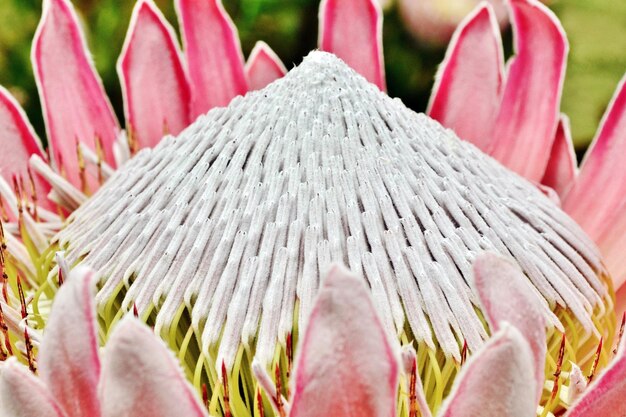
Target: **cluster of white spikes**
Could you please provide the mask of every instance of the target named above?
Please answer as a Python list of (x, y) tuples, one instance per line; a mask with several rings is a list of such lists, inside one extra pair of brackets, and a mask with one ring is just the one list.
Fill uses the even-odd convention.
[(344, 263), (356, 274), (365, 276), (374, 294), (376, 306), (389, 332), (403, 333), (406, 320), (415, 338), (434, 348), (437, 342), (446, 355), (460, 359), (460, 346), (465, 340), (472, 351), (487, 337), (469, 281), (473, 256), (481, 250), (492, 250), (513, 258), (521, 265), (552, 324), (561, 326), (551, 311), (557, 304), (569, 309), (588, 331), (593, 329), (591, 313), (607, 292), (597, 274), (604, 273), (598, 252), (575, 223), (533, 185), (509, 171), (426, 116), (412, 112), (398, 100), (391, 99), (330, 54), (314, 52), (284, 78), (203, 116), (177, 137), (168, 137), (152, 150), (144, 150), (109, 178), (105, 185), (70, 217), (69, 224), (56, 238), (71, 265), (80, 260), (99, 272), (102, 286), (97, 301), (102, 304), (116, 296), (123, 282), (127, 288), (122, 308), (128, 310), (134, 303), (141, 312), (155, 305), (157, 330), (167, 328), (184, 303), (190, 308), (193, 325), (205, 350), (219, 341), (219, 358), (231, 367), (240, 343), (249, 344), (256, 338), (256, 358), (269, 364), (277, 347), (293, 329), (295, 310), (300, 329), (306, 321), (321, 278), (332, 261)]

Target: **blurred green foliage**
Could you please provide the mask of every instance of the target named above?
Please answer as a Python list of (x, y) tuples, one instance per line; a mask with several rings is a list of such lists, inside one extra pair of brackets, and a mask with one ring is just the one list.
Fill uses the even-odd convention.
[[(626, 2), (617, 0), (563, 0), (552, 2), (551, 6), (562, 20), (569, 37), (571, 50), (562, 108), (571, 118), (574, 136), (578, 148), (584, 148), (593, 136), (602, 114), (618, 81), (626, 70)], [(288, 68), (299, 63), (304, 55), (317, 45), (317, 14), (319, 0), (224, 0), (224, 4), (238, 27), (244, 53), (246, 57), (257, 40), (264, 40), (276, 51)], [(11, 90), (23, 105), (41, 137), (45, 137), (42, 117), (30, 62), (30, 46), (41, 12), (41, 0), (0, 0), (0, 83)], [(421, 44), (413, 39), (404, 28), (396, 8), (392, 6), (385, 14), (384, 44), (389, 93), (400, 98), (411, 108), (422, 111), (426, 108), (435, 72), (445, 53), (444, 49)], [(134, 1), (130, 0), (74, 0), (85, 27), (89, 46), (98, 69), (118, 116), (122, 119), (122, 100), (115, 64), (124, 39)], [(170, 22), (177, 28), (177, 23), (172, 0), (155, 0)], [(510, 41), (510, 34), (504, 38)]]

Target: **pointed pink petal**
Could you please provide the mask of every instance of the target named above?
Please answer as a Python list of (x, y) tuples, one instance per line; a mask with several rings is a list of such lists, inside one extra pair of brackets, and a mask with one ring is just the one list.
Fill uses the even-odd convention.
[(129, 315), (118, 324), (106, 346), (104, 355), (102, 377), (100, 389), (103, 417), (196, 417), (207, 416), (191, 385), (187, 382), (178, 362), (162, 341), (149, 328), (134, 317)]
[(501, 326), (502, 321), (510, 323), (518, 329), (528, 342), (534, 358), (533, 367), (536, 377), (537, 397), (535, 401), (539, 401), (543, 387), (546, 346), (546, 321), (542, 313), (543, 309), (538, 296), (534, 294), (523, 273), (518, 267), (507, 260), (495, 254), (487, 252), (477, 256), (473, 264), (474, 276), (474, 286), (483, 307), (483, 312), (492, 332), (497, 331)]
[(501, 327), (479, 351), (471, 357), (460, 373), (440, 415), (442, 417), (500, 417), (504, 416), (527, 417), (534, 417), (537, 404), (535, 397), (536, 389), (533, 372), (533, 356), (527, 342), (518, 330), (506, 322)]
[(226, 106), (234, 96), (245, 94), (248, 90), (244, 71), (244, 61), (236, 27), (224, 9), (221, 0), (176, 0), (177, 8), (182, 31), (192, 91), (192, 120), (216, 106)]
[(544, 185), (550, 187), (555, 190), (560, 197), (565, 196), (573, 184), (577, 174), (577, 163), (570, 130), (570, 122), (566, 115), (562, 114), (558, 124), (556, 134), (546, 169), (541, 182)]
[(500, 104), (504, 66), (502, 44), (499, 29), (492, 6), (487, 3), (481, 3), (460, 25), (454, 34), (445, 58), (438, 71), (429, 107), (428, 114), (446, 127), (453, 129), (458, 136), (473, 143), (481, 149), (486, 151), (492, 142), (494, 125)]
[[(626, 201), (626, 168), (624, 164), (624, 155), (626, 151), (626, 76), (619, 84), (606, 112), (603, 117), (599, 130), (583, 160), (577, 180), (563, 200), (563, 209), (572, 216), (597, 243), (605, 256), (605, 260), (617, 288), (626, 280), (626, 264), (618, 262), (625, 258), (615, 246), (617, 237), (625, 234), (626, 229), (617, 227), (617, 225), (626, 226), (626, 212), (624, 208)], [(608, 251), (613, 253), (610, 257)]]
[(61, 409), (52, 395), (39, 379), (25, 367), (17, 362), (16, 358), (10, 358), (5, 362), (0, 364), (0, 416), (5, 417), (67, 417)]
[(100, 362), (98, 354), (98, 344), (93, 297), (95, 286), (94, 272), (86, 268), (79, 267), (73, 270), (55, 297), (40, 349), (38, 364), (41, 378), (70, 417), (96, 417), (100, 415), (97, 388), (100, 372)]
[(135, 7), (122, 53), (118, 62), (118, 70), (123, 90), (126, 117), (141, 148), (156, 146), (166, 132), (175, 135), (189, 124), (190, 89), (186, 75), (182, 65), (180, 54), (173, 29), (152, 1), (148, 0), (140, 0)]
[[(13, 175), (19, 175), (28, 181), (28, 162), (31, 155), (35, 154), (44, 158), (41, 143), (22, 108), (8, 91), (0, 86), (0, 149), (3, 149), (3, 155), (0, 159), (0, 173), (7, 182), (11, 183)], [(50, 185), (38, 175), (34, 174), (35, 185), (39, 203), (44, 207), (49, 209), (54, 207), (50, 201), (45, 197), (50, 189)]]
[(388, 340), (375, 309), (368, 290), (363, 281), (349, 274), (345, 269), (335, 266), (330, 272), (320, 290), (301, 344), (294, 377), (293, 400), (290, 417), (332, 416), (337, 417), (359, 416), (382, 417), (395, 416), (396, 398), (399, 365), (394, 349)]
[(509, 62), (507, 78), (500, 109), (493, 134), (494, 142), (490, 154), (511, 169), (533, 181), (539, 182), (545, 170), (554, 138), (559, 115), (559, 107), (568, 49), (568, 44), (561, 24), (551, 11), (537, 0), (510, 0), (510, 10), (514, 32), (516, 56)]
[(338, 56), (370, 82), (377, 85), (381, 90), (386, 90), (382, 40), (382, 10), (377, 0), (323, 0), (320, 5), (319, 17), (320, 21), (319, 36), (319, 48), (324, 51), (330, 52)]
[(626, 416), (626, 383), (626, 337), (623, 337), (620, 344), (617, 354), (607, 369), (587, 388), (586, 392), (570, 409), (565, 417), (615, 416)]
[(96, 137), (100, 138), (104, 146), (106, 161), (114, 165), (113, 144), (119, 132), (119, 126), (105, 93), (100, 79), (93, 66), (75, 13), (69, 0), (44, 0), (43, 15), (33, 42), (32, 57), (35, 74), (44, 113), (53, 161), (64, 169), (69, 180), (75, 185), (80, 186), (76, 146), (76, 140), (80, 141), (95, 150)]
[(281, 60), (265, 42), (258, 41), (251, 52), (245, 67), (246, 74), (250, 90), (258, 90), (263, 88), (270, 83), (284, 76), (288, 72)]

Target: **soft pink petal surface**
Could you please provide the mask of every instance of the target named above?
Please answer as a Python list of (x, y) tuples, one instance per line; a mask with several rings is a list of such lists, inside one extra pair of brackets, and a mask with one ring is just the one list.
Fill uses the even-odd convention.
[(247, 77), (250, 90), (258, 90), (263, 88), (272, 82), (284, 76), (288, 72), (281, 60), (265, 42), (258, 41), (251, 52), (245, 67)]
[(319, 37), (319, 48), (324, 51), (330, 52), (336, 55), (362, 75), (370, 82), (377, 85), (383, 91), (386, 87), (383, 55), (382, 36), (382, 12), (378, 0), (322, 0), (319, 15), (320, 22)]
[(565, 417), (578, 417), (613, 416), (617, 417), (626, 416), (626, 336), (621, 341), (617, 354), (609, 366), (587, 389), (585, 393), (570, 409)]
[(508, 64), (507, 78), (501, 104), (494, 131), (494, 141), (490, 154), (511, 169), (533, 181), (539, 182), (545, 171), (555, 135), (559, 113), (559, 107), (568, 49), (567, 41), (562, 27), (554, 14), (537, 0), (509, 0), (515, 39), (515, 55)]
[(569, 119), (565, 115), (561, 115), (547, 166), (541, 183), (555, 190), (560, 197), (565, 196), (574, 183), (577, 173), (577, 164), (576, 157), (571, 135)]
[(471, 142), (484, 151), (488, 150), (492, 142), (494, 125), (500, 104), (503, 80), (504, 65), (501, 36), (492, 7), (486, 3), (482, 3), (460, 25), (454, 35), (446, 53), (446, 57), (439, 68), (429, 107), (428, 114), (446, 127), (453, 129), (460, 138)]
[(56, 295), (40, 348), (38, 360), (40, 377), (50, 390), (54, 397), (67, 413), (69, 417), (96, 417), (100, 415), (99, 402), (97, 396), (97, 386), (100, 374), (100, 362), (98, 354), (98, 341), (94, 311), (93, 292), (95, 288), (94, 272), (81, 266), (72, 271)]
[(502, 321), (510, 323), (518, 329), (528, 342), (533, 354), (533, 367), (536, 380), (536, 400), (538, 404), (541, 395), (544, 378), (544, 367), (546, 351), (546, 337), (545, 320), (542, 307), (538, 295), (534, 294), (523, 273), (518, 267), (507, 260), (495, 254), (487, 252), (478, 256), (473, 263), (474, 275), (474, 286), (483, 307), (483, 312), (492, 332), (497, 331), (501, 326)]
[(113, 144), (119, 132), (119, 127), (100, 80), (90, 59), (76, 15), (71, 4), (66, 0), (45, 0), (43, 14), (34, 41), (32, 52), (33, 65), (42, 105), (53, 160), (58, 166), (62, 166), (68, 178), (73, 184), (80, 186), (76, 144), (77, 140), (95, 150), (96, 138), (100, 138), (103, 144), (107, 163), (114, 165)]
[(396, 395), (399, 363), (394, 349), (390, 343), (378, 317), (368, 290), (363, 281), (349, 273), (345, 269), (335, 266), (331, 270), (320, 290), (301, 343), (294, 376), (293, 397), (290, 417), (332, 416), (337, 417), (362, 416), (375, 417), (394, 417), (396, 413)]
[(178, 0), (176, 1), (189, 71), (190, 83), (192, 90), (192, 105), (191, 112), (192, 120), (214, 107), (227, 105), (231, 99), (238, 95), (244, 95), (247, 91), (247, 84), (244, 71), (244, 61), (236, 28), (224, 9), (221, 0)]
[(102, 379), (100, 389), (103, 417), (206, 417), (207, 414), (192, 387), (187, 381), (178, 362), (159, 337), (154, 334), (148, 327), (132, 316), (127, 316), (118, 324), (106, 346), (103, 362)]
[(439, 415), (443, 417), (534, 417), (537, 405), (535, 393), (537, 389), (533, 373), (533, 356), (528, 344), (522, 335), (515, 327), (504, 323), (501, 327), (480, 350), (469, 359), (456, 379), (452, 390), (443, 406), (443, 410)]
[(166, 132), (175, 135), (190, 123), (190, 92), (188, 80), (182, 65), (181, 58), (174, 32), (172, 28), (154, 4), (149, 0), (141, 0), (136, 4), (131, 23), (122, 54), (118, 63), (118, 69), (123, 89), (126, 117), (140, 148), (156, 146)]
[(622, 237), (626, 234), (626, 167), (623, 162), (626, 151), (626, 76), (620, 83), (604, 116), (597, 134), (583, 160), (577, 180), (563, 200), (563, 209), (578, 222), (583, 228), (598, 244), (603, 253), (608, 268), (615, 282), (618, 289), (626, 279), (626, 265), (621, 247), (616, 246), (623, 243)]
[(43, 384), (29, 369), (18, 363), (15, 358), (11, 358), (5, 362), (0, 364), (0, 417), (68, 417), (63, 412), (48, 389)]
[[(36, 135), (25, 113), (15, 99), (7, 90), (0, 86), (0, 149), (2, 149), (2, 158), (0, 158), (0, 174), (10, 185), (14, 174), (28, 180), (28, 162), (31, 155), (36, 154), (43, 158), (44, 155), (40, 141)], [(34, 173), (34, 179), (39, 203), (48, 208), (53, 208), (52, 204), (45, 197), (50, 189), (50, 185)]]

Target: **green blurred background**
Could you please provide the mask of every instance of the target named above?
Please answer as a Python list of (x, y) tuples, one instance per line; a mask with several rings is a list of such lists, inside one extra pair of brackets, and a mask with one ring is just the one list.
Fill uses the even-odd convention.
[[(570, 115), (577, 151), (582, 152), (593, 136), (602, 114), (619, 80), (626, 70), (626, 0), (555, 0), (549, 4), (562, 21), (568, 35), (571, 50), (561, 110)], [(224, 4), (238, 28), (244, 53), (247, 56), (257, 40), (264, 40), (276, 51), (288, 68), (298, 63), (308, 51), (316, 47), (318, 0), (224, 0)], [(45, 137), (42, 117), (30, 62), (30, 46), (41, 12), (42, 0), (0, 0), (0, 84), (10, 89), (23, 105), (40, 136)], [(415, 110), (423, 111), (426, 107), (436, 69), (445, 52), (444, 48), (424, 44), (412, 38), (403, 26), (396, 6), (392, 3), (385, 13), (384, 44), (389, 93), (400, 98)], [(87, 29), (88, 42), (108, 93), (119, 117), (123, 120), (120, 86), (114, 67), (123, 42), (134, 0), (73, 0)], [(155, 0), (172, 25), (177, 26), (172, 0)], [(510, 33), (505, 33), (505, 40), (510, 43)]]

